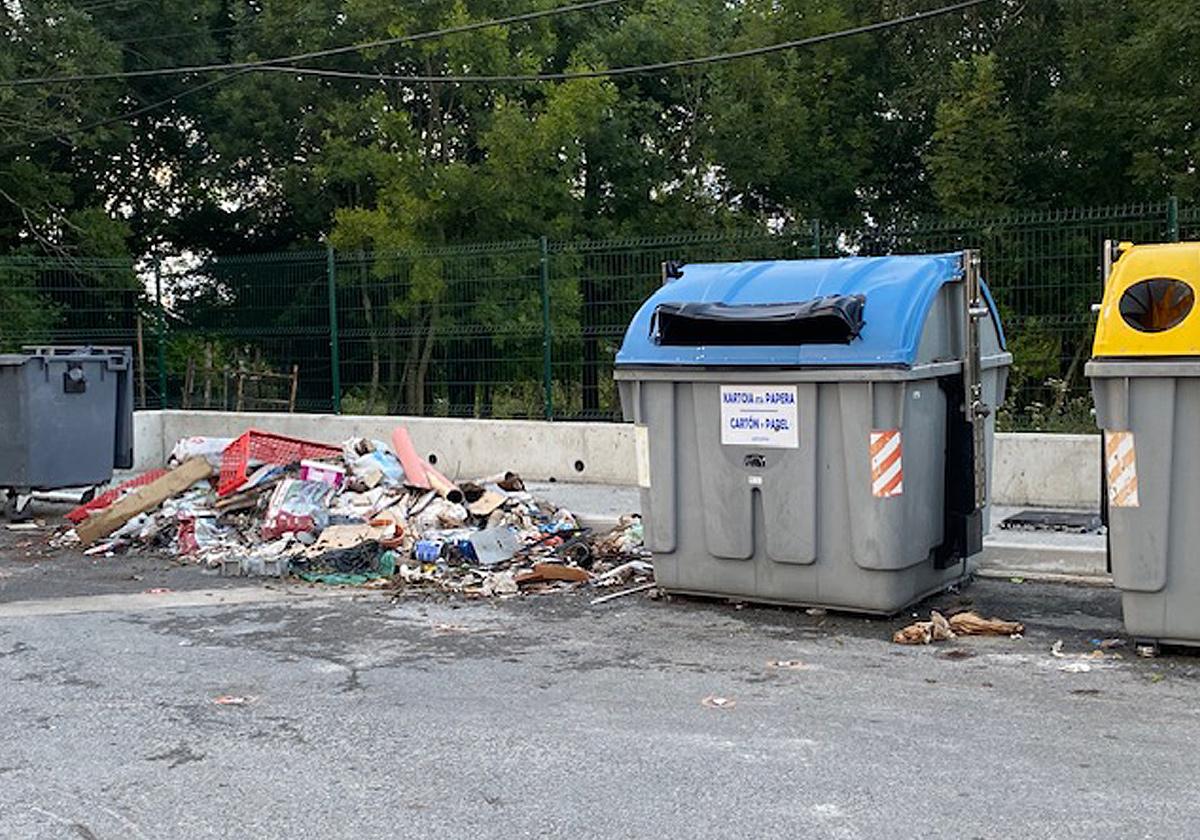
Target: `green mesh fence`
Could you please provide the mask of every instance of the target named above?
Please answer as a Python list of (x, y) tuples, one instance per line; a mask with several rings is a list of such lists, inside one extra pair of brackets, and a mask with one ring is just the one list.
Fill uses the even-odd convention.
[(250, 256), (181, 257), (154, 262), (0, 257), (0, 351), (32, 344), (117, 344), (133, 347), (138, 358), (137, 403), (145, 407), (256, 411), (299, 411), (507, 418), (618, 419), (621, 411), (612, 378), (613, 360), (631, 316), (660, 283), (663, 261), (695, 262), (982, 250), (985, 276), (999, 305), (1014, 361), (1009, 397), (999, 416), (1003, 428), (1089, 431), (1091, 402), (1083, 372), (1094, 324), (1089, 305), (1100, 300), (1100, 245), (1105, 238), (1147, 242), (1200, 238), (1200, 209), (1168, 202), (1023, 214), (983, 220), (918, 220), (892, 227), (802, 223), (774, 231), (741, 231), (593, 241), (525, 240), (379, 253), (314, 251)]

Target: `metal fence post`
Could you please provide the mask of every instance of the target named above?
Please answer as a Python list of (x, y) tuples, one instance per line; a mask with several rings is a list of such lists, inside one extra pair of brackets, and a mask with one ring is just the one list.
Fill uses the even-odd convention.
[(821, 256), (821, 224), (819, 218), (813, 218), (810, 223), (812, 238), (812, 256), (818, 258)]
[(336, 267), (335, 252), (332, 245), (327, 245), (327, 273), (331, 375), (332, 407), (333, 413), (341, 414), (341, 393), (338, 320), (336, 288)]
[(544, 400), (544, 419), (553, 420), (553, 387), (552, 364), (552, 335), (550, 302), (548, 240), (546, 236), (541, 236), (539, 242), (539, 266), (541, 286), (543, 333), (543, 378)]
[(1180, 242), (1179, 209), (1178, 197), (1174, 195), (1168, 196), (1167, 207), (1167, 228), (1168, 240), (1172, 242)]
[(159, 408), (164, 410), (168, 408), (166, 357), (166, 320), (162, 294), (161, 264), (156, 261), (154, 271), (156, 310), (155, 323), (156, 327), (157, 361), (159, 401)]

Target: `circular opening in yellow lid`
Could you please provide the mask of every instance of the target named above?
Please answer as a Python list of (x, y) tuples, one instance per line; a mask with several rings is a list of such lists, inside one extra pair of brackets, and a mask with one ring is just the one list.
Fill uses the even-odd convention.
[(1173, 328), (1182, 322), (1193, 308), (1195, 296), (1192, 287), (1182, 280), (1159, 277), (1140, 281), (1130, 286), (1121, 296), (1119, 307), (1121, 316), (1130, 327), (1142, 332), (1160, 332)]

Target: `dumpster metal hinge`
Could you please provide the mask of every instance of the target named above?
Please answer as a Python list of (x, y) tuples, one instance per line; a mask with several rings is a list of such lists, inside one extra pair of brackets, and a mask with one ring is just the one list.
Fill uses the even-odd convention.
[(984, 400), (980, 353), (980, 319), (989, 315), (989, 310), (983, 298), (980, 275), (980, 255), (978, 250), (968, 249), (963, 252), (964, 307), (965, 311), (964, 324), (965, 330), (963, 367), (964, 417), (971, 427), (974, 499), (974, 508), (978, 510), (987, 505), (986, 454), (986, 421), (992, 409)]

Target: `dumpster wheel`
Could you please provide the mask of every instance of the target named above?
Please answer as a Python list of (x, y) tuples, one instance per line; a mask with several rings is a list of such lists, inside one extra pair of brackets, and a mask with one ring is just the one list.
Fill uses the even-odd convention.
[(4, 517), (13, 522), (20, 522), (29, 519), (28, 506), (32, 499), (32, 493), (27, 489), (23, 491), (15, 488), (9, 488), (6, 492), (3, 508)]

